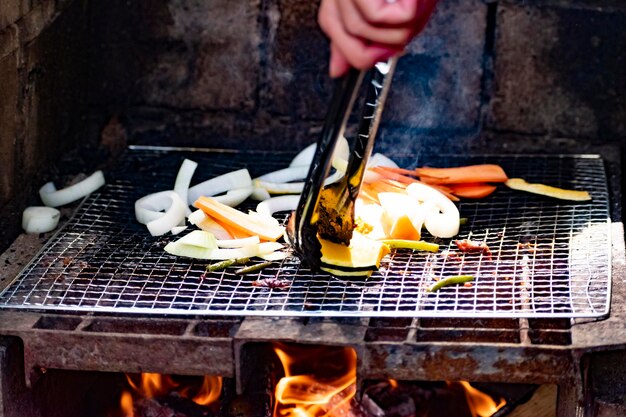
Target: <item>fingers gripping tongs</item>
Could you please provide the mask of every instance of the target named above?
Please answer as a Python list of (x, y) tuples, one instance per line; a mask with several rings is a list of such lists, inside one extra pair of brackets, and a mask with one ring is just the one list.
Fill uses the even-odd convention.
[[(368, 72), (352, 69), (339, 82), (333, 96), (309, 171), (297, 209), (291, 217), (288, 229), (289, 238), (295, 250), (308, 264), (314, 270), (320, 269), (321, 247), (318, 237), (348, 246), (354, 229), (354, 204), (360, 189), (368, 160), (372, 150), (380, 118), (395, 67), (397, 58), (393, 58), (386, 62), (379, 62)], [(350, 147), (350, 155), (345, 174), (338, 180), (329, 184), (327, 178), (331, 168), (335, 146), (344, 133), (346, 124), (364, 78), (366, 81), (365, 99), (358, 127), (358, 131)]]

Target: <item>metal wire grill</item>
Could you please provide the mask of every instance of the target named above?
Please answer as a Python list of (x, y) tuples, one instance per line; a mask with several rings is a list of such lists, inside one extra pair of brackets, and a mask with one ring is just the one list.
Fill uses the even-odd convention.
[[(177, 258), (164, 252), (163, 247), (170, 240), (179, 237), (151, 237), (144, 226), (135, 223), (133, 207), (135, 200), (149, 193), (172, 188), (177, 170), (185, 156), (200, 163), (193, 183), (246, 166), (254, 176), (286, 166), (291, 157), (285, 154), (212, 151), (194, 152), (133, 149), (121, 160), (117, 169), (107, 174), (108, 185), (85, 200), (72, 218), (0, 296), (0, 307), (66, 311), (210, 315), (473, 317), (598, 317), (608, 314), (610, 291), (610, 266), (609, 201), (603, 162), (598, 156), (484, 156), (478, 157), (440, 156), (419, 161), (413, 156), (391, 155), (401, 166), (412, 167), (426, 163), (435, 167), (487, 162), (500, 164), (510, 176), (567, 188), (585, 189), (591, 193), (594, 201), (579, 203), (561, 201), (499, 187), (498, 191), (484, 200), (461, 202), (461, 216), (468, 219), (457, 238), (485, 241), (493, 255), (458, 252), (452, 240), (439, 240), (442, 250), (437, 254), (398, 249), (384, 259), (380, 270), (367, 279), (342, 280), (323, 273), (313, 273), (292, 257), (252, 275), (236, 276), (233, 267), (218, 273), (206, 273), (206, 262)], [(425, 292), (439, 278), (459, 274), (473, 274), (475, 279), (471, 286), (450, 286), (433, 293)], [(251, 285), (257, 279), (279, 279), (289, 284), (287, 288), (264, 288)]]

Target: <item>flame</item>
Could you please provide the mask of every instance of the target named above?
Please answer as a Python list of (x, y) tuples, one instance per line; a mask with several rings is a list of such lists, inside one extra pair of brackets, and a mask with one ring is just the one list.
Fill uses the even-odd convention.
[(397, 380), (393, 379), (389, 378), (391, 379), (388, 379), (388, 382), (391, 388), (392, 389), (396, 389), (398, 387), (398, 383)]
[(331, 417), (343, 415), (350, 409), (350, 403), (356, 392), (356, 371), (357, 359), (355, 349), (347, 348), (297, 347), (275, 344), (274, 350), (282, 364), (285, 376), (276, 385), (275, 394), (276, 404), (273, 417)]
[(222, 378), (213, 376), (205, 376), (201, 386), (189, 384), (185, 385), (175, 380), (172, 376), (154, 373), (142, 373), (139, 378), (139, 383), (135, 382), (134, 378), (130, 375), (126, 373), (126, 379), (131, 390), (122, 392), (119, 407), (124, 417), (134, 417), (134, 403), (133, 398), (152, 398), (166, 395), (172, 392), (176, 392), (182, 397), (187, 398), (199, 405), (206, 406), (218, 400), (222, 389)]
[(506, 404), (505, 399), (501, 399), (497, 405), (492, 397), (474, 388), (466, 381), (459, 381), (458, 383), (463, 387), (467, 402), (473, 417), (490, 417)]
[(222, 377), (217, 377), (205, 376), (203, 383), (200, 389), (196, 395), (192, 399), (195, 403), (204, 406), (208, 405), (218, 400), (222, 389)]
[(127, 391), (123, 391), (121, 396), (120, 403), (120, 408), (122, 413), (124, 417), (134, 417), (133, 400), (131, 393)]

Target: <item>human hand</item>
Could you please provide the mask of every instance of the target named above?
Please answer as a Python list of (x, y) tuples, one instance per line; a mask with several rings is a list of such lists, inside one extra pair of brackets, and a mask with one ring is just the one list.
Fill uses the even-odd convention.
[(322, 0), (318, 16), (318, 21), (322, 29), (331, 40), (331, 54), (329, 72), (331, 77), (338, 77), (344, 74), (351, 67), (362, 69), (369, 68), (379, 61), (385, 60), (402, 52), (407, 43), (424, 28), (438, 0)]

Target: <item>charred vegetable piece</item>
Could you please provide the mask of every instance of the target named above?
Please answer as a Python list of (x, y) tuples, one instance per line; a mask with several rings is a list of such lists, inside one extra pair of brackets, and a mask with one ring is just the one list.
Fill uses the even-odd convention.
[(479, 241), (475, 241), (467, 239), (462, 240), (457, 240), (454, 242), (459, 249), (463, 252), (472, 253), (483, 253), (491, 258), (492, 253), (489, 247), (485, 242)]
[(215, 272), (220, 271), (228, 267), (235, 265), (242, 265), (248, 262), (251, 258), (237, 258), (235, 259), (230, 259), (215, 263), (208, 265), (206, 269), (207, 272)]
[(524, 191), (545, 196), (564, 200), (577, 201), (587, 201), (591, 200), (590, 194), (586, 191), (568, 190), (542, 184), (536, 183), (529, 183), (520, 178), (512, 178), (505, 182), (505, 185), (510, 188), (515, 190)]
[(235, 272), (236, 275), (243, 275), (259, 271), (272, 265), (272, 262), (268, 261), (262, 263), (244, 267), (237, 270)]
[(434, 292), (446, 286), (458, 284), (462, 284), (467, 283), (474, 280), (474, 275), (459, 275), (457, 276), (453, 276), (442, 279), (438, 281), (427, 289), (428, 292)]
[(272, 289), (276, 288), (279, 289), (285, 289), (289, 287), (291, 283), (287, 280), (283, 280), (273, 277), (269, 277), (271, 278), (266, 278), (257, 280), (251, 283), (255, 287), (264, 287)]
[(419, 240), (390, 239), (386, 239), (382, 241), (389, 247), (393, 249), (405, 249), (420, 250), (432, 252), (437, 252), (439, 249), (439, 245), (434, 243), (427, 242)]

